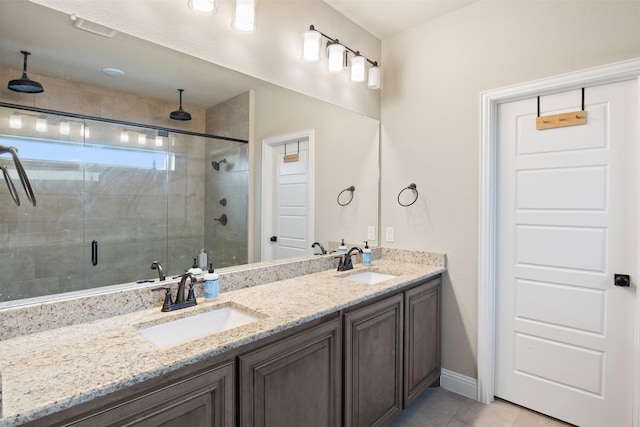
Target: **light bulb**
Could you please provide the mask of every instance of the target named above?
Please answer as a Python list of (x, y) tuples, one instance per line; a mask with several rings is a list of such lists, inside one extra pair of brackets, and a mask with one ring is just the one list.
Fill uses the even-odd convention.
[(303, 49), (302, 58), (307, 61), (318, 61), (320, 57), (321, 51), (321, 34), (317, 31), (313, 29), (313, 25), (311, 28), (303, 33)]
[(120, 142), (124, 143), (128, 143), (129, 141), (129, 132), (125, 130), (122, 130), (120, 136)]
[(35, 130), (39, 132), (45, 132), (47, 129), (47, 123), (46, 119), (42, 118), (38, 118), (37, 120), (36, 118)]
[(339, 72), (343, 71), (344, 67), (344, 57), (345, 47), (336, 41), (335, 43), (331, 43), (328, 47), (328, 62), (327, 66), (329, 72)]
[(70, 133), (70, 123), (65, 121), (63, 121), (59, 123), (59, 133), (62, 135), (69, 135)]
[(369, 69), (368, 80), (368, 87), (371, 89), (380, 89), (381, 83), (381, 69), (376, 65), (375, 65)]
[(146, 144), (146, 135), (142, 133), (141, 133), (139, 134), (138, 135), (138, 143), (142, 145)]
[(163, 137), (159, 135), (158, 134), (155, 138), (155, 145), (159, 147), (163, 146)]
[(213, 14), (216, 10), (215, 0), (188, 0), (188, 7), (195, 13), (201, 15), (208, 16)]
[(232, 24), (233, 28), (239, 31), (244, 32), (253, 32), (255, 29), (255, 0), (236, 0), (235, 18)]
[(351, 58), (351, 80), (355, 82), (364, 82), (366, 75), (366, 57), (362, 56), (357, 53), (357, 55)]
[(22, 127), (22, 120), (20, 115), (16, 114), (11, 114), (9, 120), (9, 124), (10, 128), (17, 129), (21, 129)]

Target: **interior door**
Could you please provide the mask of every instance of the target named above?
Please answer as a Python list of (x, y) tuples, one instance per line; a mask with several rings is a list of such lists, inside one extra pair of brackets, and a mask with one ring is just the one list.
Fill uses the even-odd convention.
[[(498, 269), (496, 327), (496, 396), (580, 426), (630, 426), (632, 421), (634, 316), (637, 271), (637, 191), (636, 180), (637, 108), (636, 81), (628, 81), (585, 89), (587, 124), (536, 131), (537, 102), (535, 98), (499, 105), (498, 128)], [(564, 113), (581, 109), (581, 90), (540, 97), (541, 115)], [(631, 287), (616, 286), (614, 274), (631, 275)]]
[(295, 140), (274, 147), (272, 162), (274, 175), (272, 179), (273, 187), (271, 192), (272, 202), (272, 211), (271, 230), (264, 230), (269, 236), (271, 244), (271, 259), (277, 259), (309, 255), (313, 237), (310, 234), (310, 229), (309, 150), (307, 140)]

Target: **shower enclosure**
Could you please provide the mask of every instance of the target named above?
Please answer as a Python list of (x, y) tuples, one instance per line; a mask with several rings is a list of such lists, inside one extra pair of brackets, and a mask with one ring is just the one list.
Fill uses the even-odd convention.
[[(43, 112), (0, 107), (0, 144), (17, 148), (38, 201), (35, 207), (28, 203), (15, 204), (5, 183), (0, 184), (0, 301), (5, 301), (92, 288), (153, 278), (155, 274), (149, 267), (156, 260), (163, 264), (168, 277), (182, 273), (191, 266), (194, 257), (204, 248), (215, 267), (247, 263), (248, 152), (246, 143), (225, 140), (199, 134), (161, 130), (109, 121), (91, 120)], [(8, 157), (0, 156), (0, 165), (4, 165), (15, 182), (18, 176)], [(217, 171), (212, 166), (212, 160), (227, 159)], [(228, 218), (226, 226), (216, 220), (223, 214)], [(219, 203), (225, 197), (226, 207)]]

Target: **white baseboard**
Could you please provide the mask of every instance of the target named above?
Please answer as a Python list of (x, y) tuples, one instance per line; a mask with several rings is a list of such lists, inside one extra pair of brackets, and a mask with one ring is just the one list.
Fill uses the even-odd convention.
[(445, 369), (441, 369), (440, 386), (445, 389), (477, 401), (478, 393), (478, 387), (477, 380), (473, 378), (451, 371)]

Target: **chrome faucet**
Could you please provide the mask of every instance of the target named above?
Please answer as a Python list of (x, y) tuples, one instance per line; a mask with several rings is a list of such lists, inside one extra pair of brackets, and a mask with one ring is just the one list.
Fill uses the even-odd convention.
[(167, 278), (166, 277), (164, 273), (162, 265), (157, 261), (153, 261), (150, 268), (153, 270), (158, 270), (159, 280), (159, 281), (163, 281)]
[[(162, 286), (150, 289), (152, 291), (157, 291), (164, 290), (166, 291), (163, 305), (161, 311), (166, 312), (172, 311), (197, 305), (197, 301), (195, 295), (193, 287), (197, 280), (193, 274), (186, 272), (188, 273), (183, 274), (177, 290), (175, 301), (174, 302), (171, 296), (171, 286)], [(186, 298), (185, 297), (186, 286), (188, 278), (190, 280), (188, 292)]]
[(324, 255), (327, 253), (327, 252), (321, 243), (317, 242), (314, 242), (311, 246), (311, 248), (313, 248), (317, 246), (320, 249), (321, 253), (319, 254)]
[(357, 253), (362, 253), (361, 249), (357, 247), (352, 247), (343, 257), (341, 255), (335, 258), (339, 258), (339, 263), (337, 269), (339, 271), (344, 271), (353, 269), (352, 256), (357, 255)]

